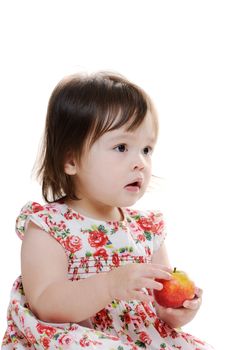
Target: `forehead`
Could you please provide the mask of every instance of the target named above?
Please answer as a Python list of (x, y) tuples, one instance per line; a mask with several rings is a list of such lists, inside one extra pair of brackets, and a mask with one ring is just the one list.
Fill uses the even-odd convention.
[(150, 112), (148, 112), (143, 121), (137, 128), (133, 129), (134, 130), (129, 129), (129, 125), (127, 124), (117, 129), (112, 130), (108, 131), (103, 135), (102, 134), (103, 139), (113, 141), (117, 141), (117, 140), (122, 138), (127, 140), (127, 138), (132, 139), (138, 140), (139, 141), (142, 139), (147, 139), (147, 142), (150, 142), (155, 143), (157, 138), (157, 125), (155, 116)]

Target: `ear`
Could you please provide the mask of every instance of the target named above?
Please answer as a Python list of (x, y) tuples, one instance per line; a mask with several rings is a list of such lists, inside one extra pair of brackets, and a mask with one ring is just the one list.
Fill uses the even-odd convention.
[(65, 174), (70, 175), (76, 175), (78, 171), (78, 168), (77, 161), (73, 155), (74, 154), (68, 153), (65, 160), (64, 166), (64, 170)]

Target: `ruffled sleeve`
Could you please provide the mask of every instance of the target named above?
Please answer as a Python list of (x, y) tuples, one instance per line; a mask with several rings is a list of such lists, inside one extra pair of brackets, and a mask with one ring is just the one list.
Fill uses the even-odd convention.
[(41, 228), (42, 229), (47, 232), (50, 232), (51, 230), (49, 223), (49, 219), (51, 216), (51, 210), (54, 210), (48, 207), (44, 206), (43, 206), (35, 202), (28, 202), (21, 210), (19, 215), (16, 220), (16, 232), (19, 237), (23, 240), (29, 221), (31, 221)]
[(159, 211), (152, 211), (149, 213), (149, 217), (150, 217), (152, 222), (152, 226), (151, 231), (153, 235), (153, 252), (156, 252), (160, 247), (163, 243), (166, 237), (167, 233), (166, 226), (164, 218), (164, 215)]
[(143, 239), (145, 246), (149, 247), (150, 251), (150, 254), (155, 252), (159, 249), (163, 242), (166, 236), (166, 228), (165, 224), (164, 217), (161, 211), (157, 210), (158, 211), (146, 211), (130, 210), (129, 212), (131, 216), (136, 222), (139, 227), (139, 236), (137, 233), (137, 239), (139, 239), (140, 231), (143, 231), (144, 235)]

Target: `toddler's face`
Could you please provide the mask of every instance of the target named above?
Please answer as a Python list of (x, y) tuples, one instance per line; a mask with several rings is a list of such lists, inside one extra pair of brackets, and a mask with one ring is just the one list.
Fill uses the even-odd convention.
[(154, 118), (152, 114), (148, 112), (142, 124), (135, 131), (127, 131), (125, 127), (107, 132), (103, 135), (92, 145), (90, 149), (82, 158), (81, 164), (78, 167), (77, 175), (75, 177), (78, 198), (84, 198), (94, 205), (118, 207), (124, 207), (133, 205), (144, 193), (150, 180), (151, 174), (151, 160), (153, 149), (155, 144), (156, 132), (154, 124)]

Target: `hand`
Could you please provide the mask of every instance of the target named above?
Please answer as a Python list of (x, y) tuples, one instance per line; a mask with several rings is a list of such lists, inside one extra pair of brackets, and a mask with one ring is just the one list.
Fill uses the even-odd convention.
[(154, 300), (153, 296), (148, 295), (142, 288), (162, 290), (163, 285), (155, 280), (156, 278), (160, 279), (164, 279), (168, 280), (171, 279), (171, 274), (172, 270), (166, 266), (157, 264), (137, 263), (133, 263), (131, 264), (127, 264), (114, 269), (108, 273), (108, 287), (109, 293), (112, 299), (126, 300), (139, 300), (145, 302), (150, 302)]
[(181, 327), (191, 321), (195, 316), (201, 305), (202, 299), (202, 294), (203, 292), (200, 288), (196, 288), (195, 294), (195, 298), (192, 300), (187, 300), (183, 303), (183, 307), (176, 309), (171, 308), (167, 308), (160, 306), (157, 302), (155, 306), (157, 315), (157, 316), (171, 327), (173, 328), (177, 328)]

